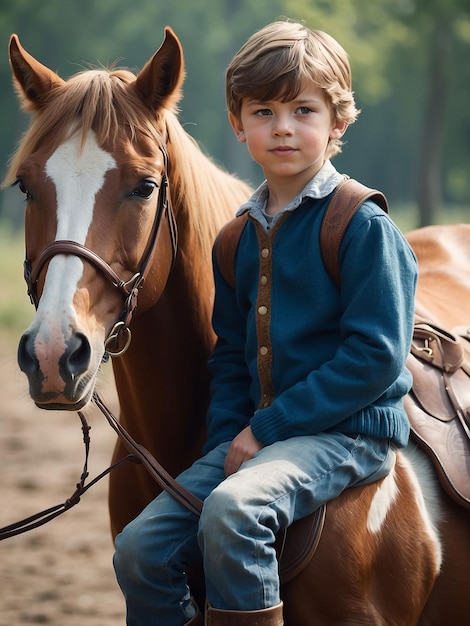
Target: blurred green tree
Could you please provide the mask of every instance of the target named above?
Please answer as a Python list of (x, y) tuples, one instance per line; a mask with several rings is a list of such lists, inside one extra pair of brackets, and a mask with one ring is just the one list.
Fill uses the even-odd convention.
[[(351, 59), (357, 101), (362, 111), (360, 118), (347, 132), (345, 150), (335, 161), (338, 168), (370, 184), (382, 188), (393, 203), (419, 204), (419, 224), (432, 223), (442, 204), (470, 205), (470, 183), (466, 165), (469, 158), (470, 94), (469, 89), (470, 3), (466, 0), (318, 0), (229, 0), (174, 0), (170, 3), (139, 0), (127, 4), (121, 0), (73, 0), (66, 3), (56, 0), (39, 3), (34, 0), (3, 0), (0, 6), (0, 41), (5, 46), (0, 58), (0, 105), (3, 122), (0, 126), (0, 172), (4, 173), (7, 160), (28, 120), (20, 111), (12, 87), (7, 55), (7, 42), (12, 31), (18, 33), (26, 49), (65, 78), (89, 65), (122, 65), (136, 69), (141, 67), (161, 43), (165, 25), (170, 25), (182, 42), (186, 60), (187, 76), (181, 108), (181, 119), (186, 128), (219, 163), (255, 184), (261, 181), (261, 172), (234, 138), (227, 122), (224, 95), (224, 70), (230, 58), (251, 33), (266, 23), (283, 16), (304, 20), (309, 26), (328, 31), (347, 49)], [(21, 210), (16, 206), (17, 196), (3, 191), (0, 216), (7, 214), (15, 221), (21, 221)]]

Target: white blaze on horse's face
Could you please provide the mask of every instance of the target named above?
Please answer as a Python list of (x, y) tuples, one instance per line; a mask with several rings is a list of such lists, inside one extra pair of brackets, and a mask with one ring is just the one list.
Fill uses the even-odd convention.
[[(92, 220), (96, 194), (103, 186), (106, 172), (117, 166), (114, 158), (98, 146), (94, 135), (91, 131), (82, 149), (80, 145), (80, 137), (76, 134), (56, 149), (46, 163), (46, 173), (55, 185), (57, 201), (57, 227), (56, 240), (72, 240), (84, 245)], [(48, 316), (56, 312), (58, 316), (54, 323), (59, 322), (63, 312), (68, 311), (70, 316), (74, 318), (73, 297), (83, 272), (83, 262), (79, 257), (68, 255), (59, 255), (50, 260), (44, 292), (39, 304), (38, 315), (45, 311)]]
[(58, 225), (56, 239), (68, 239), (72, 238), (79, 243), (84, 244), (92, 221), (95, 198), (96, 194), (103, 186), (106, 173), (117, 166), (115, 159), (107, 152), (98, 146), (94, 133), (90, 131), (82, 149), (80, 145), (81, 139), (77, 133), (56, 149), (46, 163), (46, 173), (53, 182), (56, 189), (58, 210), (57, 215)]
[[(82, 147), (80, 135), (75, 135), (59, 146), (49, 158), (45, 167), (47, 175), (55, 186), (57, 202), (57, 225), (56, 240), (72, 240), (84, 245), (92, 222), (96, 195), (103, 186), (107, 172), (117, 166), (115, 159), (98, 145), (94, 133), (90, 132)], [(34, 338), (35, 350), (43, 376), (41, 392), (45, 393), (60, 390), (64, 384), (60, 372), (60, 358), (65, 352), (73, 332), (80, 331), (79, 324), (74, 306), (74, 296), (83, 273), (84, 261), (77, 256), (58, 254), (50, 260), (43, 289), (35, 319), (28, 330)], [(90, 373), (97, 371), (103, 352), (103, 336), (92, 336), (91, 354)]]

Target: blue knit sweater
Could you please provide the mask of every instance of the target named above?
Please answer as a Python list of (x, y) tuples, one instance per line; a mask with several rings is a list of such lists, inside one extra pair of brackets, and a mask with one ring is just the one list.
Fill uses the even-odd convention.
[(214, 256), (216, 294), (213, 315), (213, 326), (218, 338), (209, 365), (211, 376), (211, 400), (207, 416), (208, 432), (205, 453), (223, 441), (230, 441), (249, 423), (255, 437), (265, 445), (294, 436), (309, 435), (329, 430), (392, 439), (398, 447), (407, 445), (410, 427), (401, 401), (411, 387), (411, 376), (405, 366), (411, 342), (417, 269), (415, 256), (401, 233), (388, 216), (374, 202), (366, 202), (355, 215), (346, 232), (340, 248), (341, 292), (335, 287), (322, 262), (319, 245), (320, 223), (331, 196), (320, 198), (305, 197), (298, 208), (283, 213), (269, 231), (251, 215), (242, 235), (235, 260), (235, 290), (224, 281)]

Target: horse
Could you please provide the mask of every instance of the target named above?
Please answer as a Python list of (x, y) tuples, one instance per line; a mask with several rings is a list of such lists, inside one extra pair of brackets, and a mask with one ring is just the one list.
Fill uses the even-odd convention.
[[(48, 409), (78, 410), (88, 403), (104, 353), (104, 341), (115, 334), (114, 328), (123, 307), (122, 289), (112, 285), (127, 284), (129, 293), (138, 291), (138, 314), (128, 330), (118, 329), (119, 337), (133, 335), (124, 358), (112, 360), (122, 424), (155, 455), (171, 474), (178, 473), (198, 455), (204, 435), (204, 417), (207, 401), (207, 372), (204, 364), (215, 340), (210, 325), (212, 298), (211, 243), (219, 229), (249, 195), (249, 187), (213, 164), (184, 130), (174, 113), (184, 76), (183, 56), (177, 38), (168, 30), (164, 45), (135, 80), (133, 74), (119, 69), (109, 72), (99, 69), (81, 73), (68, 83), (39, 65), (12, 37), (11, 62), (17, 81), (26, 90), (22, 101), (26, 110), (34, 109), (36, 118), (12, 163), (15, 178), (28, 197), (25, 221), (27, 257), (34, 264), (49, 241), (73, 239), (106, 260), (117, 276), (109, 280), (93, 265), (71, 255), (59, 255), (47, 260), (47, 270), (39, 279), (40, 300), (35, 321), (23, 337), (18, 351), (22, 369), (30, 373), (30, 394), (38, 406)], [(143, 468), (132, 464), (111, 474), (109, 498), (113, 536), (157, 493), (156, 485)], [(178, 232), (178, 251), (171, 268), (166, 261), (171, 245), (165, 238), (172, 224), (161, 224), (155, 253), (149, 247), (156, 228), (156, 204), (166, 168)], [(146, 254), (151, 255), (143, 285), (130, 284)], [(59, 303), (48, 287), (51, 280), (62, 295), (63, 317), (59, 320), (53, 312)], [(59, 184), (64, 168), (70, 168), (72, 186)], [(113, 455), (115, 461), (127, 454), (120, 440)], [(59, 97), (52, 106), (46, 102), (53, 93)], [(39, 222), (36, 206), (45, 211)], [(56, 202), (65, 208), (56, 213)], [(43, 359), (49, 361), (46, 374)]]
[[(138, 74), (119, 68), (82, 71), (65, 81), (29, 54), (14, 34), (10, 41), (10, 60), (14, 82), (22, 107), (33, 115), (30, 126), (12, 159), (5, 183), (16, 184), (26, 197), (25, 230), (26, 255), (25, 270), (29, 293), (37, 308), (34, 320), (19, 341), (18, 362), (29, 381), (29, 393), (36, 405), (46, 410), (80, 410), (90, 404), (102, 360), (111, 354), (119, 403), (121, 424), (175, 476), (200, 454), (208, 399), (207, 359), (215, 340), (210, 321), (213, 296), (211, 253), (216, 235), (251, 191), (248, 186), (213, 163), (182, 128), (176, 114), (184, 76), (183, 50), (174, 32), (167, 26), (161, 46)], [(429, 459), (413, 444), (397, 454), (395, 467), (380, 481), (349, 489), (328, 505), (324, 529), (315, 553), (290, 581), (281, 581), (285, 624), (431, 626), (464, 623), (470, 613), (470, 526), (469, 511), (455, 503), (439, 486)], [(422, 272), (417, 293), (430, 313), (436, 310), (443, 322), (465, 323), (465, 303), (469, 304), (470, 226), (416, 230), (410, 239), (418, 253)], [(141, 465), (123, 464), (110, 476), (109, 507), (113, 538), (160, 490)], [(434, 289), (433, 259), (444, 256), (448, 273)], [(119, 439), (112, 458), (115, 462), (127, 454)], [(203, 571), (194, 573), (193, 584), (202, 586)], [(431, 267), (429, 279), (424, 276), (428, 263)]]

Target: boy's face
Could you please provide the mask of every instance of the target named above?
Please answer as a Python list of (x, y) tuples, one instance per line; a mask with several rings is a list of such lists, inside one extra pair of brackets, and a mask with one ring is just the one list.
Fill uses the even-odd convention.
[(253, 159), (262, 167), (268, 182), (281, 182), (287, 178), (291, 181), (297, 180), (302, 187), (319, 171), (326, 159), (326, 150), (330, 140), (341, 138), (347, 128), (347, 124), (334, 119), (330, 105), (324, 94), (323, 90), (313, 85), (306, 85), (293, 101), (284, 102), (277, 100), (262, 102), (245, 98), (242, 103), (240, 118), (236, 118), (229, 112), (229, 120), (239, 141), (247, 144), (248, 149)]

